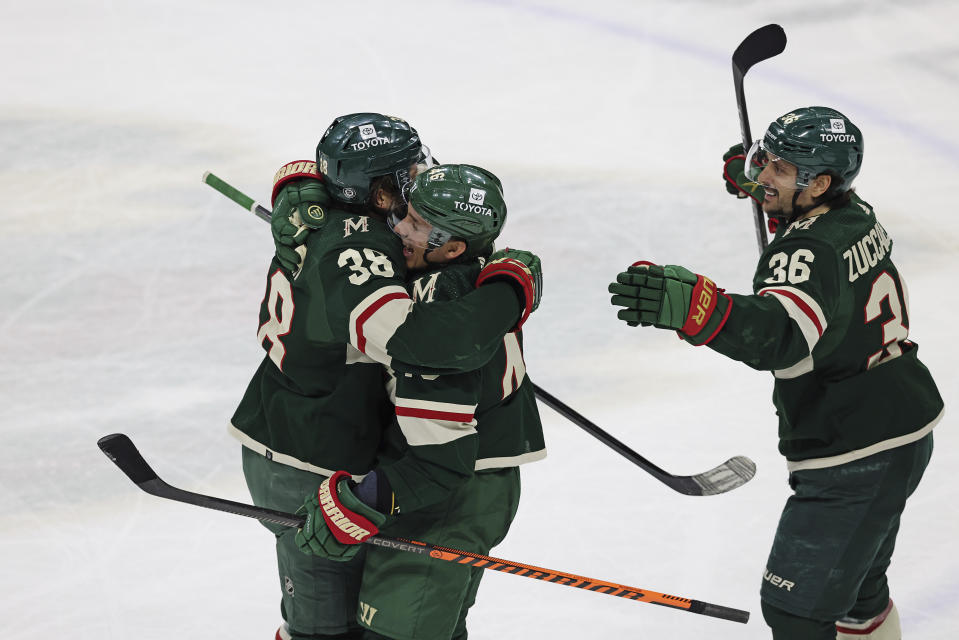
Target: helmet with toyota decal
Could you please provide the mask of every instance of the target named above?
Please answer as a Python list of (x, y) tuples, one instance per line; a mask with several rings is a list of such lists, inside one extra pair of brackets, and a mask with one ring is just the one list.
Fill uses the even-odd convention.
[(317, 168), (323, 176), (333, 198), (343, 203), (354, 204), (366, 203), (370, 195), (370, 184), (376, 177), (390, 176), (400, 194), (410, 180), (410, 168), (428, 157), (428, 149), (422, 145), (417, 131), (402, 119), (377, 113), (355, 113), (336, 118), (320, 139), (316, 150)]
[(829, 191), (833, 193), (848, 190), (860, 170), (863, 158), (863, 139), (861, 130), (839, 111), (826, 107), (814, 106), (794, 110), (777, 119), (770, 124), (761, 140), (755, 141), (749, 151), (745, 165), (748, 179), (756, 181), (763, 168), (770, 160), (783, 159), (797, 167), (796, 185), (799, 190), (807, 187), (812, 179), (821, 174), (829, 174), (833, 179)]
[(430, 249), (441, 246), (450, 240), (463, 240), (466, 244), (464, 259), (487, 255), (493, 251), (493, 243), (500, 233), (506, 221), (507, 210), (500, 180), (492, 173), (477, 166), (465, 164), (449, 164), (436, 166), (418, 174), (407, 190), (407, 200), (416, 212), (433, 227), (417, 237), (406, 238), (412, 243)]

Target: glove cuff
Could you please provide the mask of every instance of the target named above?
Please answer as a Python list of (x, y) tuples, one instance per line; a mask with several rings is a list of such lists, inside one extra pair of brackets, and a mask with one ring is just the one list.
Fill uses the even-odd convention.
[[(703, 346), (712, 341), (721, 330), (727, 321), (732, 308), (732, 300), (723, 289), (716, 289), (713, 296), (714, 300), (712, 308), (698, 332), (692, 335), (686, 332), (685, 327), (677, 332), (682, 339), (696, 346)], [(695, 305), (698, 298), (694, 294), (691, 304)], [(712, 284), (711, 280), (700, 275), (700, 281), (707, 280)], [(699, 289), (699, 282), (696, 289)]]
[(532, 312), (535, 299), (535, 282), (533, 274), (529, 267), (522, 262), (511, 258), (499, 258), (486, 265), (479, 274), (476, 281), (477, 288), (487, 281), (503, 279), (517, 288), (521, 295), (521, 303), (523, 307), (520, 318), (512, 331), (519, 331)]
[(316, 162), (308, 160), (298, 160), (286, 164), (278, 170), (274, 176), (274, 181), (271, 199), (271, 206), (275, 206), (276, 197), (285, 183), (298, 179), (310, 178), (318, 180), (323, 180), (317, 169)]
[[(336, 540), (342, 544), (358, 544), (377, 534), (379, 530), (376, 524), (356, 510), (367, 510), (372, 511), (371, 517), (384, 516), (365, 506), (362, 502), (350, 493), (346, 481), (351, 477), (347, 471), (338, 471), (322, 482), (318, 491), (318, 499), (320, 511), (327, 526)], [(344, 496), (340, 496), (341, 487), (346, 489)], [(350, 502), (350, 507), (345, 506), (343, 498)]]

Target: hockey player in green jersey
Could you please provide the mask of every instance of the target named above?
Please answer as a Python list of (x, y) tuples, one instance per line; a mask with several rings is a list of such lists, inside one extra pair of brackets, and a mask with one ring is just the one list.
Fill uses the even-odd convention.
[(768, 248), (761, 255), (753, 281), (753, 295), (727, 294), (711, 280), (679, 266), (636, 263), (608, 287), (620, 318), (630, 324), (677, 330), (681, 338), (775, 375), (773, 400), (779, 419), (779, 450), (786, 457), (792, 491), (782, 513), (761, 585), (762, 610), (776, 640), (864, 639), (899, 640), (898, 614), (890, 598), (886, 575), (906, 500), (916, 488), (932, 453), (932, 430), (943, 414), (943, 402), (928, 369), (917, 358), (918, 345), (908, 339), (909, 315), (905, 283), (891, 259), (893, 241), (876, 218), (871, 206), (850, 189), (864, 158), (862, 134), (842, 113), (822, 106), (797, 109), (774, 121), (747, 154), (727, 153), (724, 171), (734, 190), (759, 199), (766, 214), (780, 223)]
[[(397, 200), (424, 155), (418, 135), (404, 120), (363, 112), (336, 119), (320, 140), (316, 160), (288, 163), (276, 175), (273, 194), (274, 218), (309, 225), (310, 233), (300, 233), (306, 252), (293, 250), (298, 262), (294, 271), (282, 266), (279, 255), (271, 262), (256, 335), (266, 353), (231, 420), (230, 432), (242, 442), (243, 468), (253, 500), (258, 506), (295, 511), (325, 478), (342, 469), (359, 481), (371, 469), (393, 411), (383, 385), (383, 367), (434, 374), (475, 370), (497, 354), (505, 334), (521, 325), (538, 301), (533, 271), (515, 261), (490, 261), (478, 290), (457, 300), (415, 307), (406, 289), (406, 270), (401, 243), (384, 219), (391, 209), (406, 205)], [(291, 530), (271, 526), (276, 542), (282, 600), (281, 611), (287, 625), (278, 634), (294, 638), (355, 637), (361, 632), (354, 615), (363, 555), (342, 564), (300, 553)]]
[[(517, 508), (520, 492), (519, 465), (546, 457), (542, 431), (531, 382), (526, 375), (521, 346), (522, 336), (519, 331), (506, 334), (495, 356), (481, 370), (440, 376), (394, 375), (392, 388), (396, 419), (388, 433), (388, 445), (375, 469), (356, 485), (344, 474), (332, 478), (303, 505), (308, 521), (297, 540), (303, 550), (323, 557), (347, 558), (358, 552), (362, 540), (380, 530), (387, 536), (423, 540), (485, 555), (505, 537)], [(407, 210), (393, 217), (394, 229), (403, 240), (406, 265), (418, 275), (408, 286), (416, 304), (430, 306), (465, 296), (484, 280), (483, 269), (507, 217), (500, 181), (488, 171), (469, 165), (440, 165), (418, 175), (410, 186)], [(483, 570), (433, 560), (427, 557), (376, 547), (368, 548), (359, 601), (358, 619), (367, 630), (365, 640), (465, 640), (467, 612), (474, 602)], [(323, 501), (339, 503), (338, 518), (329, 517)], [(365, 531), (359, 536), (342, 535), (346, 529)], [(450, 340), (450, 336), (433, 336), (435, 340)]]

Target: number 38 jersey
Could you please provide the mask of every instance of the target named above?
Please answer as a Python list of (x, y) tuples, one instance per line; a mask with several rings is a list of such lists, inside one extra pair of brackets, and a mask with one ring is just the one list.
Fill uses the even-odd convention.
[(773, 399), (779, 418), (780, 452), (788, 458), (790, 470), (833, 466), (916, 441), (930, 431), (942, 416), (943, 402), (929, 371), (917, 358), (918, 345), (908, 339), (909, 320), (907, 287), (891, 259), (893, 243), (868, 204), (853, 193), (847, 206), (782, 227), (760, 258), (753, 284), (754, 296), (731, 295), (733, 306), (726, 324), (709, 347), (758, 369), (771, 370), (776, 378)]
[[(373, 217), (328, 209), (323, 227), (309, 233), (304, 264), (295, 278), (272, 260), (260, 312), (257, 338), (267, 354), (257, 370), (231, 420), (230, 432), (245, 446), (280, 463), (325, 475), (343, 469), (357, 476), (370, 471), (385, 428), (392, 418), (392, 407), (386, 394), (384, 364), (397, 370), (434, 373), (476, 369), (493, 356), (518, 315), (519, 303), (508, 283), (485, 286), (463, 299), (430, 306), (429, 313), (414, 307), (405, 287), (405, 265), (400, 242), (385, 222)], [(436, 342), (431, 336), (452, 334), (459, 339)]]

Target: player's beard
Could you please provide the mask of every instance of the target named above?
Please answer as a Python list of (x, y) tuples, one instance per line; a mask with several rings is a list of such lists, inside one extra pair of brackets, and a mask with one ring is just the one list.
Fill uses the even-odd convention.
[(783, 204), (783, 196), (780, 190), (764, 186), (767, 195), (771, 189), (775, 194), (777, 205), (775, 208), (767, 208), (767, 204), (763, 202), (763, 211), (768, 218), (785, 222), (788, 226), (797, 217), (803, 213), (802, 208), (797, 206), (797, 202), (800, 192), (797, 190), (792, 192), (791, 197), (791, 207), (787, 213)]

